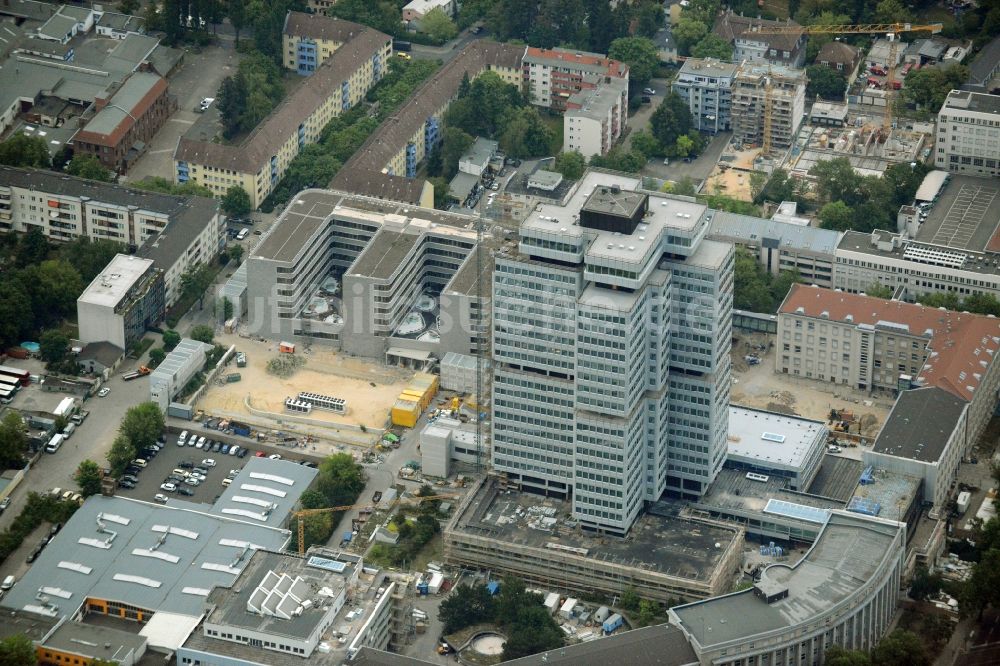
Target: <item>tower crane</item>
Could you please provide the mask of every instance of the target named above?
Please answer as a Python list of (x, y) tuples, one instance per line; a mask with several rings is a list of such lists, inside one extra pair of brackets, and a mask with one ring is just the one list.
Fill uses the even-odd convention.
[[(304, 519), (305, 516), (327, 513), (347, 511), (371, 506), (370, 502), (361, 504), (300, 510), (292, 512), (292, 516), (297, 519), (298, 553), (302, 556), (305, 552)], [(418, 504), (426, 501), (459, 497), (460, 493), (450, 493), (397, 499), (391, 503), (390, 511), (400, 504)]]
[[(755, 26), (750, 31), (762, 34), (885, 34), (890, 43), (890, 49), (887, 73), (886, 101), (883, 122), (883, 130), (886, 136), (891, 129), (892, 116), (893, 84), (896, 68), (898, 42), (896, 38), (900, 33), (911, 32), (930, 32), (935, 35), (943, 29), (943, 23), (927, 24), (898, 23), (872, 23), (850, 24), (816, 25), (807, 26), (793, 25)], [(765, 110), (773, 104), (771, 97), (773, 90), (769, 85), (765, 102)], [(765, 145), (769, 145), (770, 141), (765, 127)]]

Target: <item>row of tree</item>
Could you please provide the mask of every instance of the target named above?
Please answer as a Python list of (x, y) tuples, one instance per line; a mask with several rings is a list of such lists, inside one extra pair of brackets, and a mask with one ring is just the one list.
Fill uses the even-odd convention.
[(149, 447), (156, 443), (164, 429), (165, 421), (164, 415), (157, 404), (152, 402), (145, 402), (128, 409), (119, 426), (118, 434), (113, 441), (107, 457), (112, 476), (118, 477), (132, 461), (138, 457), (137, 452)]
[(564, 644), (564, 638), (560, 628), (544, 605), (541, 595), (527, 591), (523, 581), (513, 577), (505, 577), (501, 584), (499, 593), (493, 596), (483, 584), (459, 585), (451, 595), (440, 604), (439, 619), (444, 623), (444, 633), (449, 634), (474, 625), (487, 623), (497, 625), (507, 638), (500, 661), (507, 661), (558, 648)]
[(765, 269), (751, 252), (743, 248), (737, 248), (734, 266), (734, 297), (733, 308), (762, 313), (775, 313), (793, 284), (802, 281), (797, 271), (781, 271), (778, 275), (774, 275)]
[(901, 206), (911, 203), (919, 186), (930, 167), (921, 162), (890, 165), (881, 176), (862, 176), (857, 173), (846, 157), (819, 162), (811, 168), (809, 174), (815, 178), (814, 192), (818, 202), (826, 202), (819, 211), (821, 226), (826, 229), (868, 232), (877, 229), (896, 230), (896, 214)]
[(275, 108), (284, 96), (280, 64), (257, 50), (249, 54), (240, 62), (237, 73), (224, 79), (219, 89), (217, 103), (223, 126), (223, 137), (228, 140), (242, 133), (249, 132)]
[[(315, 509), (354, 505), (366, 485), (366, 478), (363, 470), (350, 454), (340, 453), (328, 457), (320, 463), (317, 479), (314, 487), (302, 493), (300, 502), (303, 509)], [(315, 544), (326, 544), (342, 512), (328, 512), (293, 518), (291, 528), (294, 533), (298, 528), (298, 521), (304, 521), (305, 548)]]

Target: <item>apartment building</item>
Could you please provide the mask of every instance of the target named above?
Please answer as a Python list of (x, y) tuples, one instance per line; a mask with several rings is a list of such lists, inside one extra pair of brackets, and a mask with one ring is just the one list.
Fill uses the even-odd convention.
[(402, 7), (402, 17), (404, 22), (418, 22), (434, 9), (440, 9), (449, 17), (454, 17), (457, 10), (457, 4), (456, 0), (412, 0)]
[[(790, 148), (802, 121), (805, 110), (805, 92), (807, 81), (804, 71), (777, 66), (746, 65), (739, 68), (732, 86), (732, 103), (731, 114), (734, 138), (745, 145), (763, 146), (768, 135), (771, 148), (780, 150)], [(769, 109), (767, 100), (771, 100)]]
[(176, 100), (167, 95), (167, 81), (153, 72), (135, 72), (120, 85), (114, 85), (104, 94), (95, 99), (92, 117), (86, 119), (84, 127), (72, 138), (75, 154), (92, 155), (111, 171), (122, 172), (144, 152), (144, 145), (150, 141), (176, 107)]
[(637, 180), (591, 169), (578, 184), (565, 205), (538, 204), (519, 230), (519, 254), (496, 258), (493, 283), (493, 468), (523, 489), (571, 499), (573, 516), (587, 529), (626, 534), (645, 504), (667, 493), (696, 498), (714, 479), (725, 459), (731, 366), (729, 360), (734, 247), (704, 239), (712, 213), (704, 205), (636, 190)]
[(523, 57), (523, 85), (533, 104), (561, 112), (566, 110), (568, 99), (582, 90), (595, 88), (611, 79), (624, 79), (627, 88), (629, 73), (628, 65), (600, 54), (556, 48), (550, 49), (527, 47)]
[(711, 134), (731, 130), (732, 86), (738, 68), (737, 64), (708, 59), (687, 58), (672, 85), (672, 89), (688, 104), (694, 126), (697, 130)]
[(628, 82), (624, 79), (613, 78), (595, 88), (583, 90), (572, 95), (566, 102), (566, 109), (564, 115), (564, 151), (577, 151), (587, 158), (597, 155), (606, 155), (622, 135), (627, 121), (628, 99)]
[(283, 65), (287, 70), (294, 71), (301, 75), (310, 75), (342, 46), (358, 36), (366, 27), (356, 23), (328, 17), (321, 13), (311, 13), (290, 11), (286, 16), (282, 33)]
[(783, 271), (797, 271), (803, 283), (832, 288), (836, 252), (841, 233), (836, 231), (721, 211), (715, 211), (707, 236), (710, 239), (734, 244), (749, 251), (770, 274), (777, 275)]
[(122, 254), (118, 254), (88, 286), (77, 300), (77, 311), (80, 343), (85, 344), (96, 342), (109, 342), (124, 350), (128, 350), (140, 339), (147, 329), (161, 321), (165, 312), (165, 296), (162, 272), (157, 270), (152, 260)]
[(330, 189), (356, 193), (380, 199), (409, 203), (426, 208), (433, 208), (434, 187), (425, 180), (416, 178), (417, 166), (441, 140), (442, 117), (456, 96), (462, 81), (467, 75), (471, 80), (488, 71), (495, 72), (504, 82), (521, 87), (522, 83), (521, 60), (525, 47), (476, 39), (414, 91), (410, 98), (391, 117), (386, 119), (345, 164), (330, 183)]
[[(230, 145), (186, 137), (180, 139), (174, 153), (175, 177), (178, 183), (192, 182), (206, 187), (220, 197), (232, 186), (238, 186), (247, 191), (255, 208), (273, 191), (292, 161), (307, 144), (315, 143), (328, 122), (364, 99), (368, 91), (385, 75), (391, 51), (391, 37), (355, 23), (342, 26), (343, 33), (356, 32), (354, 36), (323, 58), (323, 46), (316, 42), (316, 66), (308, 81), (297, 88), (239, 144)], [(296, 46), (296, 71), (307, 74), (307, 61), (298, 59), (299, 48), (305, 44), (301, 39)], [(345, 22), (316, 16), (317, 21)], [(295, 18), (291, 27), (299, 26), (302, 19)], [(327, 51), (335, 42), (327, 39)]]
[(225, 223), (217, 201), (203, 197), (166, 195), (62, 175), (50, 171), (0, 167), (0, 231), (26, 232), (34, 228), (40, 229), (50, 240), (63, 241), (85, 236), (93, 240), (108, 240), (120, 242), (153, 261), (166, 278), (166, 306), (170, 307), (180, 295), (180, 277), (192, 267), (215, 259), (225, 244)]
[(939, 111), (938, 118), (937, 143), (935, 150), (935, 163), (938, 168), (946, 169), (952, 172), (994, 178), (1000, 176), (1000, 96), (961, 90), (952, 90)]
[(997, 390), (1000, 386), (1000, 364), (993, 361), (1000, 346), (1000, 321), (994, 318), (794, 284), (778, 312), (778, 348), (775, 371), (818, 381), (848, 385), (862, 390), (895, 393), (917, 387), (935, 386), (969, 404), (968, 431), (972, 441), (987, 423), (997, 403)]
[(475, 350), (481, 313), (486, 311), (477, 294), (476, 233), (469, 229), (472, 217), (386, 202), (340, 192), (307, 189), (298, 195), (246, 262), (248, 330), (267, 338), (325, 344), (355, 354), (395, 364), (421, 364), (432, 358), (443, 358), (448, 351), (468, 355)]
[(792, 21), (782, 22), (744, 16), (728, 9), (717, 18), (713, 28), (713, 33), (734, 46), (733, 61), (738, 62), (746, 61), (754, 64), (786, 66), (792, 68), (801, 68), (805, 64), (807, 35), (803, 32), (780, 34), (762, 34), (759, 28), (798, 26)]

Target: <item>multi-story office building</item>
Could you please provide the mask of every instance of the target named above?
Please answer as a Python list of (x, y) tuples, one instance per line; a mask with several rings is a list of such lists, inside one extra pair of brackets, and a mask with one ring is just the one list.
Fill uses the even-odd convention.
[(52, 240), (70, 240), (82, 236), (95, 240), (109, 240), (123, 243), (126, 247), (137, 248), (140, 255), (153, 261), (166, 278), (166, 306), (170, 307), (180, 294), (180, 277), (193, 266), (213, 260), (224, 246), (224, 220), (217, 201), (205, 197), (168, 195), (133, 189), (107, 183), (60, 175), (49, 171), (0, 167), (0, 231), (25, 232), (36, 227)]
[(725, 458), (730, 377), (730, 338), (734, 247), (704, 239), (712, 213), (704, 205), (635, 190), (636, 180), (590, 170), (564, 206), (539, 204), (520, 228), (519, 254), (496, 259), (493, 290), (493, 467), (524, 489), (572, 498), (573, 515), (586, 527), (619, 534), (627, 531), (646, 503), (667, 492), (696, 498), (715, 477)]
[(564, 111), (569, 98), (582, 90), (595, 88), (601, 83), (611, 78), (624, 79), (627, 88), (629, 69), (627, 64), (608, 58), (604, 55), (558, 48), (550, 49), (528, 47), (523, 56), (523, 85), (533, 104), (559, 111)]
[(586, 89), (572, 95), (566, 102), (566, 108), (564, 116), (564, 151), (577, 151), (589, 158), (594, 155), (606, 155), (621, 136), (625, 128), (628, 105), (628, 83), (626, 79), (610, 78), (595, 89)]
[(77, 300), (77, 311), (80, 341), (84, 344), (95, 342), (109, 342), (124, 350), (129, 350), (134, 343), (140, 339), (147, 328), (161, 321), (165, 311), (163, 274), (155, 268), (153, 261), (119, 253), (91, 283)]
[(414, 91), (410, 98), (390, 118), (386, 119), (345, 164), (330, 183), (332, 189), (418, 205), (427, 208), (433, 207), (434, 191), (431, 183), (416, 177), (417, 166), (441, 140), (442, 118), (457, 94), (462, 81), (467, 77), (471, 80), (488, 71), (495, 73), (505, 82), (520, 87), (522, 83), (521, 61), (524, 47), (476, 39)]
[(735, 139), (747, 145), (762, 145), (769, 134), (771, 147), (780, 150), (791, 146), (805, 113), (805, 92), (807, 81), (804, 71), (777, 66), (746, 65), (739, 68), (733, 83), (731, 116)]
[(805, 556), (794, 564), (778, 563), (766, 567), (751, 589), (675, 607), (668, 612), (670, 623), (683, 631), (703, 666), (820, 666), (830, 646), (866, 651), (871, 650), (888, 629), (896, 610), (896, 600), (903, 573), (906, 536), (904, 523), (838, 510), (816, 512), (811, 518), (822, 525), (822, 531)]
[(708, 233), (709, 239), (732, 243), (749, 251), (770, 274), (777, 275), (783, 271), (797, 270), (803, 282), (824, 287), (832, 287), (835, 256), (841, 233), (836, 231), (721, 211), (714, 214)]
[[(174, 153), (175, 177), (178, 183), (191, 182), (204, 186), (220, 197), (232, 186), (241, 186), (250, 196), (253, 207), (257, 207), (275, 188), (292, 161), (306, 145), (317, 141), (327, 123), (362, 100), (366, 94), (386, 73), (391, 52), (391, 37), (363, 26), (323, 17), (313, 16), (306, 20), (320, 22), (328, 21), (344, 25), (314, 32), (330, 35), (328, 39), (318, 40), (303, 39), (301, 29), (295, 45), (294, 64), (298, 73), (309, 74), (312, 61), (306, 58), (316, 58), (315, 71), (239, 144), (229, 145), (192, 137), (181, 137)], [(344, 37), (354, 35), (334, 50), (335, 34)], [(292, 27), (299, 26), (302, 21), (297, 18), (291, 21)], [(311, 57), (305, 54), (306, 49), (313, 51)], [(286, 64), (290, 62), (285, 46)]]
[[(474, 219), (467, 216), (385, 202), (333, 191), (307, 190), (299, 194), (247, 261), (246, 286), (249, 331), (268, 338), (330, 344), (349, 352), (393, 363), (441, 358), (450, 350), (463, 355), (475, 352), (481, 308), (476, 288), (478, 264), (475, 258), (476, 234), (468, 228)], [(484, 288), (484, 301), (490, 292)]]
[(689, 58), (685, 61), (672, 85), (672, 89), (688, 104), (695, 129), (711, 134), (731, 130), (732, 85), (739, 65), (714, 60)]
[(795, 284), (779, 309), (776, 372), (809, 378), (828, 383), (844, 384), (864, 390), (894, 392), (925, 386), (935, 386), (970, 404), (968, 432), (974, 436), (984, 428), (997, 403), (997, 390), (1000, 386), (1000, 363), (993, 362), (996, 352), (1000, 350), (1000, 321), (993, 318)]
[(952, 90), (939, 111), (935, 160), (936, 167), (954, 172), (987, 177), (1000, 177), (1000, 96), (960, 90)]

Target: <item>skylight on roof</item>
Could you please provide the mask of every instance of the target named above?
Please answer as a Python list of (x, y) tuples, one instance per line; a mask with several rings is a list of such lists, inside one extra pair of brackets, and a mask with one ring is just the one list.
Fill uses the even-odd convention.
[(82, 537), (77, 540), (82, 545), (86, 545), (106, 550), (111, 548), (111, 544), (102, 540), (97, 539), (88, 537)]
[(268, 516), (262, 512), (255, 512), (243, 509), (235, 508), (224, 508), (220, 511), (225, 514), (234, 515), (250, 518), (264, 522), (268, 519)]
[(244, 548), (249, 548), (257, 551), (263, 547), (247, 541), (230, 539), (222, 539), (218, 542), (220, 546), (225, 546), (243, 549)]
[(39, 592), (48, 595), (59, 597), (65, 599), (69, 599), (72, 597), (72, 593), (61, 588), (55, 587), (44, 586), (39, 588)]
[(248, 491), (259, 492), (281, 498), (284, 498), (287, 494), (287, 492), (265, 486), (261, 486), (250, 484), (241, 484), (240, 489)]
[(103, 513), (99, 513), (96, 519), (108, 522), (113, 522), (125, 526), (129, 525), (131, 521), (129, 518), (123, 517), (115, 514)]
[(265, 473), (251, 472), (248, 476), (253, 479), (272, 481), (284, 485), (291, 486), (295, 484), (294, 480), (284, 477)]
[(65, 561), (61, 561), (57, 564), (57, 568), (59, 568), (74, 571), (88, 576), (92, 571), (92, 568), (77, 562)]
[(132, 550), (132, 555), (140, 557), (155, 558), (164, 561), (176, 564), (181, 559), (178, 557), (167, 553), (140, 548), (137, 548)]
[(238, 575), (241, 570), (237, 568), (224, 564), (210, 562), (206, 562), (201, 565), (201, 569), (228, 573), (234, 575)]
[(196, 596), (207, 597), (211, 591), (209, 589), (193, 587), (182, 587), (182, 593)]
[(252, 497), (238, 496), (234, 496), (231, 498), (233, 502), (251, 504), (267, 508), (273, 508), (273, 503), (268, 501)]
[(120, 582), (130, 582), (152, 588), (158, 588), (162, 586), (161, 582), (141, 576), (130, 575), (126, 574), (114, 574), (113, 579)]
[(167, 533), (195, 540), (199, 537), (199, 533), (181, 528), (163, 525), (155, 525), (150, 529), (154, 532), (163, 533)]
[(767, 504), (763, 510), (766, 513), (774, 514), (820, 524), (825, 524), (829, 516), (829, 510), (773, 499), (768, 500)]
[(772, 442), (779, 443), (783, 443), (786, 439), (785, 435), (775, 433), (765, 432), (761, 434), (761, 439)]

